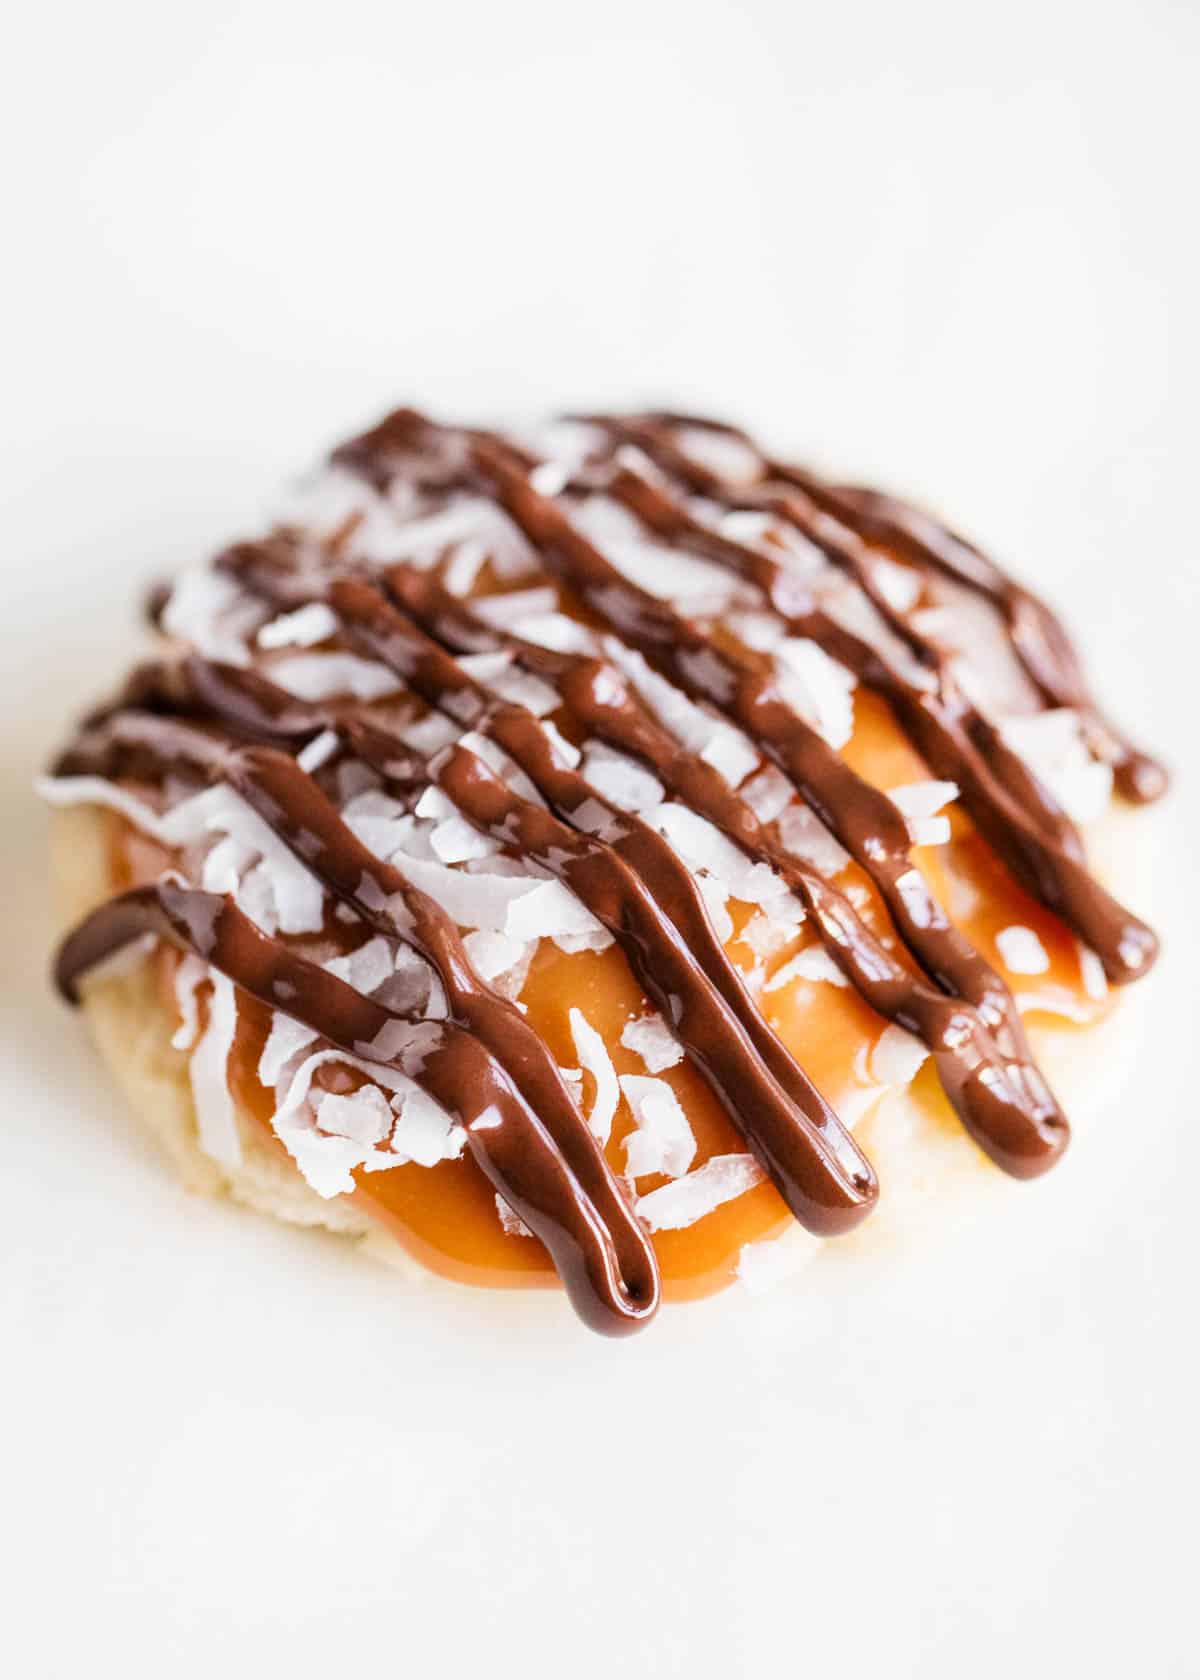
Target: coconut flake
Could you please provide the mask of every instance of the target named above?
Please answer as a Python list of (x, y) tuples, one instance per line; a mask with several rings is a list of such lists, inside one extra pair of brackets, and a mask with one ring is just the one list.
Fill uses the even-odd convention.
[(884, 1085), (906, 1086), (910, 1083), (929, 1055), (927, 1047), (912, 1034), (892, 1022), (885, 1028), (870, 1054), (870, 1069), (873, 1079)]
[(775, 765), (768, 765), (740, 787), (740, 796), (749, 807), (760, 823), (768, 824), (776, 820), (794, 799), (795, 791), (789, 779)]
[(215, 570), (206, 562), (188, 568), (176, 578), (161, 615), (161, 626), (166, 634), (190, 645), (206, 658), (244, 666), (250, 661), (245, 637), (263, 617), (262, 605), (246, 598), (233, 578)]
[(191, 843), (212, 833), (223, 832), (260, 857), (269, 873), (280, 930), (286, 933), (317, 932), (323, 925), (324, 891), (319, 880), (294, 855), (267, 824), (232, 788), (220, 783), (172, 808), (156, 825), (160, 838), (175, 846)]
[(532, 556), (526, 539), (505, 513), (488, 498), (474, 495), (459, 495), (435, 512), (421, 518), (397, 517), (393, 512), (386, 528), (382, 525), (372, 535), (371, 552), (362, 541), (356, 542), (356, 552), (381, 561), (407, 559), (428, 569), (458, 544), (477, 543), (500, 570), (528, 569)]
[(405, 851), (396, 851), (389, 859), (414, 886), (433, 897), (460, 927), (504, 933), (521, 942), (555, 934), (603, 933), (599, 923), (572, 893), (558, 881), (525, 873), (511, 874), (489, 867), (507, 860), (489, 859), (487, 870), (462, 869), (413, 857)]
[(685, 425), (676, 430), (675, 440), (678, 447), (695, 462), (706, 468), (724, 482), (735, 486), (753, 484), (761, 477), (762, 463), (757, 451), (747, 442), (736, 436), (717, 430)]
[(602, 1036), (595, 1030), (580, 1009), (572, 1007), (568, 1015), (576, 1052), (583, 1071), (591, 1075), (595, 1086), (592, 1105), (587, 1117), (589, 1127), (601, 1144), (607, 1143), (620, 1097), (618, 1080)]
[(392, 977), (395, 969), (391, 944), (381, 936), (374, 936), (352, 953), (329, 960), (322, 965), (327, 972), (342, 980), (364, 995), (374, 994), (384, 982)]
[(529, 474), (529, 483), (542, 496), (553, 497), (559, 494), (566, 486), (570, 478), (569, 469), (562, 463), (554, 461), (545, 461), (534, 467)]
[(410, 1085), (393, 1100), (393, 1107), (399, 1111), (390, 1145), (395, 1153), (422, 1166), (432, 1166), (442, 1160), (458, 1158), (465, 1146), (466, 1134), (441, 1105), (416, 1085)]
[(832, 659), (817, 643), (807, 638), (788, 637), (780, 643), (775, 653), (778, 688), (788, 704), (817, 730), (831, 747), (839, 749), (848, 742), (853, 732), (853, 693), (857, 681), (852, 673)]
[(198, 1142), (203, 1151), (215, 1160), (228, 1167), (238, 1167), (242, 1158), (235, 1107), (228, 1083), (227, 1065), (233, 1046), (237, 1021), (236, 992), (232, 981), (215, 969), (210, 971), (211, 991), (208, 1025), (190, 1060), (189, 1074), (196, 1115)]
[(509, 903), (502, 931), (517, 939), (528, 940), (543, 936), (579, 935), (600, 936), (606, 946), (611, 937), (594, 916), (562, 882), (553, 879), (536, 882), (533, 889)]
[(1093, 1012), (1089, 1005), (1080, 1001), (1067, 987), (1051, 984), (1029, 991), (1021, 991), (1016, 995), (1017, 1006), (1022, 1014), (1037, 1013), (1048, 1013), (1081, 1024), (1089, 1024), (1093, 1019)]
[[(117, 810), (142, 831), (173, 848), (205, 840), (208, 836), (222, 831), (242, 847), (241, 856), (259, 855), (269, 871), (281, 930), (288, 933), (316, 932), (323, 926), (324, 893), (319, 881), (299, 862), (259, 815), (225, 783), (210, 787), (176, 805), (162, 816), (122, 789), (100, 777), (41, 778), (36, 785), (41, 796), (55, 806), (92, 802)], [(235, 849), (230, 847), (218, 859), (218, 867), (232, 866)], [(222, 877), (233, 885), (232, 874)]]
[(476, 537), (464, 540), (452, 548), (443, 573), (443, 582), (446, 589), (456, 595), (467, 595), (471, 590), (489, 556), (487, 543)]
[(644, 819), (659, 831), (694, 874), (710, 876), (719, 883), (726, 896), (753, 903), (772, 904), (788, 896), (786, 887), (768, 866), (752, 860), (717, 827), (691, 808), (673, 800), (643, 812)]
[(637, 1199), (634, 1210), (651, 1231), (684, 1228), (692, 1225), (726, 1202), (740, 1196), (764, 1180), (767, 1174), (751, 1154), (727, 1154), (713, 1157), (698, 1169)]
[(759, 960), (765, 960), (774, 955), (793, 938), (800, 921), (786, 922), (758, 911), (743, 926), (739, 937)]
[(949, 781), (926, 780), (890, 789), (888, 796), (905, 818), (913, 845), (935, 845), (947, 843), (952, 835), (949, 819), (938, 814), (959, 795), (958, 785)]
[(701, 759), (715, 769), (732, 789), (738, 787), (760, 762), (760, 756), (746, 738), (732, 728), (715, 731), (699, 755)]
[(274, 1088), (279, 1081), (285, 1067), (297, 1054), (315, 1041), (318, 1035), (302, 1022), (278, 1011), (273, 1014), (271, 1028), (258, 1065), (258, 1078), (265, 1087)]
[(1033, 714), (1011, 717), (1002, 722), (999, 730), (1006, 744), (1019, 755), (1037, 779), (1042, 782), (1070, 818), (1084, 825), (1099, 818), (1108, 806), (1112, 791), (1112, 766), (1092, 758), (1083, 735), (1078, 714), (1070, 708), (1057, 708)]
[(758, 754), (743, 734), (717, 715), (692, 701), (681, 691), (652, 669), (642, 655), (627, 646), (619, 638), (607, 636), (603, 639), (603, 652), (627, 677), (651, 711), (687, 750), (702, 756), (715, 754), (718, 761), (726, 756), (726, 749), (716, 738), (725, 735), (735, 737), (744, 756), (753, 755), (753, 763), (758, 763)]
[(821, 944), (814, 944), (806, 947), (778, 969), (765, 984), (764, 991), (769, 992), (777, 990), (797, 979), (827, 983), (843, 988), (849, 985), (848, 979)]
[(695, 877), (695, 884), (704, 903), (705, 909), (714, 934), (719, 942), (723, 945), (729, 942), (733, 935), (733, 921), (728, 909), (728, 891), (724, 884), (709, 875), (700, 874)]
[[(311, 1054), (292, 1075), (271, 1123), (309, 1185), (325, 1199), (354, 1191), (353, 1168), (361, 1166), (377, 1169), (413, 1160), (425, 1165), (461, 1154), (466, 1133), (404, 1074), (388, 1066), (332, 1048)], [(313, 1079), (320, 1067), (335, 1062), (358, 1070), (379, 1086), (394, 1093), (393, 1109), (399, 1102), (402, 1111), (394, 1126), (391, 1151), (322, 1130), (317, 1123), (316, 1108), (325, 1094), (309, 1098)], [(404, 1030), (404, 1024), (396, 1021), (388, 1025)], [(411, 1119), (406, 1105), (414, 1103)], [(430, 1117), (426, 1104), (436, 1112)]]
[(472, 613), (495, 629), (508, 630), (516, 620), (534, 615), (553, 614), (558, 610), (558, 593), (552, 586), (538, 586), (501, 594), (474, 598), (470, 604)]
[(1081, 980), (1086, 996), (1099, 1002), (1107, 996), (1108, 984), (1102, 961), (1096, 952), (1081, 942), (1077, 942)]
[(330, 1135), (342, 1137), (366, 1146), (380, 1144), (387, 1138), (395, 1122), (395, 1116), (382, 1091), (376, 1085), (366, 1085), (347, 1096), (320, 1091), (312, 1097), (312, 1105), (319, 1129)]
[(553, 936), (553, 942), (564, 954), (571, 955), (586, 951), (604, 951), (615, 942), (606, 929), (600, 928), (594, 932), (579, 934), (560, 934)]
[(508, 1205), (499, 1194), (495, 1194), (495, 1202), (500, 1222), (507, 1235), (529, 1238), (533, 1236), (533, 1232)]
[(523, 640), (554, 651), (592, 655), (597, 651), (598, 642), (594, 633), (584, 625), (562, 613), (537, 613), (518, 620), (512, 627), (512, 633)]
[(340, 744), (338, 734), (332, 730), (324, 730), (305, 745), (297, 755), (297, 765), (308, 774), (312, 774), (336, 753)]
[(1035, 975), (1048, 971), (1051, 965), (1049, 956), (1035, 931), (1022, 925), (1013, 925), (1000, 930), (995, 937), (995, 943), (1004, 965), (1011, 973), (1023, 975)]
[(628, 1020), (622, 1032), (620, 1041), (623, 1046), (639, 1056), (651, 1074), (659, 1073), (683, 1060), (685, 1052), (661, 1015), (656, 1011), (650, 1011), (644, 1015)]
[(590, 740), (585, 743), (582, 773), (589, 784), (609, 803), (626, 812), (638, 813), (659, 806), (666, 797), (662, 782), (634, 758), (613, 749), (603, 742)]
[(383, 664), (343, 652), (318, 653), (308, 652), (288, 656), (271, 664), (267, 668), (271, 680), (291, 694), (311, 702), (347, 695), (365, 702), (370, 702), (397, 691), (401, 686), (399, 678)]
[[(623, 575), (653, 595), (683, 605), (688, 612), (720, 610), (730, 601), (748, 594), (738, 577), (717, 563), (652, 539), (636, 516), (614, 499), (594, 494), (577, 503), (572, 510), (572, 523), (602, 549), (607, 559)], [(640, 457), (637, 470), (645, 470), (645, 459)]]
[(311, 602), (293, 611), (285, 613), (271, 620), (260, 628), (256, 638), (259, 646), (265, 649), (275, 649), (292, 646), (305, 648), (314, 646), (336, 634), (339, 628), (339, 621), (330, 607), (322, 602)]
[(777, 822), (778, 833), (786, 849), (828, 878), (834, 878), (850, 863), (850, 855), (809, 807), (798, 803), (785, 809)]
[(686, 1173), (696, 1153), (695, 1137), (674, 1089), (664, 1080), (645, 1076), (622, 1075), (619, 1084), (637, 1122), (636, 1129), (625, 1138), (627, 1176), (634, 1179), (653, 1174), (664, 1174), (675, 1179)]
[(523, 941), (514, 939), (505, 934), (492, 931), (477, 931), (465, 935), (463, 944), (472, 965), (481, 978), (492, 983), (505, 979), (512, 980), (519, 976), (514, 989), (511, 985), (503, 988), (510, 997), (519, 992), (537, 945), (537, 940)]
[(872, 554), (870, 561), (870, 573), (876, 588), (893, 610), (902, 614), (906, 613), (915, 605), (921, 594), (923, 585), (920, 574), (914, 569), (878, 554)]
[(582, 755), (579, 749), (563, 735), (555, 724), (547, 718), (542, 718), (540, 724), (541, 730), (550, 743), (554, 760), (558, 765), (573, 769), (579, 764)]
[(212, 847), (205, 857), (201, 870), (200, 884), (204, 890), (223, 894), (236, 893), (243, 873), (255, 856), (253, 850), (240, 839), (232, 835), (227, 835)]
[(42, 800), (54, 807), (61, 808), (82, 804), (97, 804), (113, 810), (124, 816), (136, 827), (155, 838), (162, 838), (160, 817), (146, 803), (117, 785), (97, 776), (54, 777), (42, 776), (35, 779), (35, 791)]
[(439, 712), (431, 710), (423, 716), (411, 719), (397, 726), (396, 732), (404, 743), (418, 753), (430, 758), (459, 739), (459, 728), (450, 718)]
[(467, 819), (456, 813), (437, 825), (428, 836), (430, 848), (440, 862), (447, 865), (490, 857), (499, 850), (498, 842), (476, 829)]

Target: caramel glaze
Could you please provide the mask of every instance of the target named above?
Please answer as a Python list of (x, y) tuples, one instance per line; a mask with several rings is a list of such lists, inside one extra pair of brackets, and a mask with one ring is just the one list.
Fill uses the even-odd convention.
[[(403, 409), (334, 456), (382, 492), (398, 477), (427, 495), (467, 488), (494, 496), (576, 600), (685, 693), (730, 718), (785, 775), (874, 883), (912, 962), (894, 958), (835, 885), (790, 851), (706, 761), (680, 747), (605, 659), (556, 653), (493, 629), (427, 574), (397, 565), (370, 570), (327, 553), (317, 566), (289, 533), (228, 550), (216, 564), (279, 610), (323, 600), (335, 613), (343, 643), (388, 666), (407, 691), (466, 730), (486, 732), (523, 770), (545, 805), (519, 795), (477, 754), (458, 744), (429, 761), (354, 703), (304, 704), (257, 672), (190, 655), (136, 669), (113, 704), (91, 715), (56, 771), (163, 781), (168, 773), (229, 783), (341, 903), (374, 931), (419, 950), (443, 981), (450, 1018), (430, 1022), (397, 1015), (260, 932), (229, 898), (191, 888), (172, 875), (125, 893), (89, 916), (63, 944), (55, 972), (69, 999), (95, 964), (148, 931), (199, 955), (248, 993), (354, 1054), (404, 1070), (462, 1124), (472, 1154), (498, 1193), (545, 1245), (576, 1309), (593, 1328), (622, 1334), (652, 1317), (661, 1292), (653, 1249), (545, 1046), (518, 1009), (478, 976), (446, 911), (357, 841), (320, 785), (292, 756), (325, 729), (409, 805), (435, 782), (477, 829), (564, 882), (610, 932), (693, 1063), (802, 1224), (825, 1235), (851, 1229), (878, 1195), (873, 1170), (820, 1094), (762, 1018), (712, 927), (691, 874), (655, 829), (612, 805), (557, 757), (533, 713), (493, 696), (454, 656), (497, 649), (558, 688), (564, 725), (634, 756), (754, 860), (768, 864), (800, 898), (828, 952), (871, 1007), (922, 1038), (965, 1129), (1010, 1174), (1034, 1177), (1059, 1156), (1068, 1125), (1035, 1065), (1009, 988), (947, 919), (909, 859), (908, 827), (890, 801), (861, 778), (782, 700), (764, 660), (704, 629), (624, 577), (570, 520), (571, 496), (598, 488), (623, 503), (653, 535), (719, 563), (759, 590), (790, 632), (812, 638), (884, 698), (927, 763), (959, 784), (965, 806), (1015, 877), (1093, 947), (1114, 982), (1132, 980), (1154, 961), (1155, 937), (1087, 875), (1074, 826), (958, 688), (936, 649), (889, 606), (871, 575), (872, 541), (980, 590), (998, 607), (1022, 662), (1045, 699), (1080, 710), (1093, 751), (1112, 762), (1123, 793), (1151, 799), (1166, 779), (1099, 716), (1058, 621), (969, 545), (893, 500), (825, 485), (806, 472), (761, 458), (761, 482), (730, 485), (676, 444), (677, 425), (730, 429), (662, 414), (591, 422), (637, 450), (586, 461), (557, 501), (529, 483), (537, 458), (496, 435), (439, 427)], [(798, 530), (850, 576), (931, 676), (924, 684), (832, 618), (769, 549), (732, 540), (700, 522), (680, 492), (770, 513)]]

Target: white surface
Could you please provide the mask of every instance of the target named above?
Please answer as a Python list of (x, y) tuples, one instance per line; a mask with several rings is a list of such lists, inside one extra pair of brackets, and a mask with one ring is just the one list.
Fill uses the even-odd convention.
[[(6, 194), (3, 699), (4, 857), (2, 1276), (4, 1668), (16, 1676), (368, 1672), (732, 1676), (815, 1671), (851, 1676), (1192, 1675), (1196, 1405), (1195, 749), (1195, 516), (1197, 11), (1180, 0), (974, 6), (604, 5), (114, 4), (26, 11), (1, 75)], [(1067, 604), (1120, 714), (1186, 772), (1164, 820), (1157, 910), (1169, 936), (1141, 1067), (1052, 1180), (999, 1197), (883, 1266), (832, 1255), (775, 1295), (667, 1314), (650, 1335), (620, 1347), (587, 1337), (544, 1301), (421, 1295), (329, 1244), (182, 1195), (138, 1142), (73, 1022), (47, 995), (43, 820), (25, 790), (66, 718), (120, 669), (142, 583), (237, 532), (275, 482), (351, 425), (404, 397), (450, 412), (666, 397), (741, 413), (796, 446), (930, 496)]]

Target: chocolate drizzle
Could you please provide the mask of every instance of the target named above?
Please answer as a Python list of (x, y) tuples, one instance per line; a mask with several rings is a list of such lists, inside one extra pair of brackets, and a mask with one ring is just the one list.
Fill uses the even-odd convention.
[[(576, 497), (599, 493), (622, 504), (655, 541), (699, 554), (759, 593), (789, 634), (811, 639), (883, 697), (932, 770), (958, 783), (965, 808), (1016, 879), (1096, 951), (1113, 982), (1133, 980), (1154, 961), (1154, 935), (1087, 874), (1076, 828), (959, 686), (940, 651), (889, 604), (872, 571), (879, 547), (981, 594), (997, 609), (1025, 671), (1046, 701), (1078, 710), (1092, 751), (1113, 765), (1120, 791), (1144, 801), (1165, 785), (1161, 769), (1122, 740), (1095, 708), (1065, 634), (1049, 610), (968, 544), (891, 498), (836, 487), (759, 454), (740, 432), (670, 415), (591, 419), (599, 444), (554, 497), (537, 490), (539, 459), (499, 435), (442, 427), (402, 409), (334, 457), (382, 494), (398, 482), (432, 505), (462, 491), (486, 495), (505, 511), (575, 603), (693, 700), (730, 719), (777, 768), (871, 879), (918, 971), (895, 959), (836, 885), (788, 847), (716, 770), (661, 726), (608, 658), (553, 651), (494, 628), (425, 570), (353, 560), (353, 524), (318, 553), (294, 532), (226, 550), (217, 567), (277, 611), (320, 602), (334, 613), (342, 646), (389, 668), (408, 695), (502, 748), (537, 791), (530, 799), (461, 743), (429, 760), (363, 704), (300, 702), (259, 671), (189, 654), (139, 668), (113, 704), (90, 717), (57, 773), (224, 782), (235, 790), (343, 907), (373, 932), (420, 951), (443, 983), (449, 1020), (403, 1018), (260, 932), (232, 900), (166, 877), (98, 909), (62, 945), (56, 975), (67, 996), (101, 959), (148, 931), (198, 955), (247, 991), (350, 1053), (404, 1070), (463, 1126), (471, 1153), (503, 1199), (545, 1244), (576, 1308), (592, 1327), (619, 1334), (652, 1317), (660, 1292), (654, 1250), (548, 1051), (519, 1010), (479, 977), (447, 912), (357, 840), (320, 784), (293, 756), (327, 730), (342, 757), (366, 762), (410, 808), (427, 785), (438, 785), (473, 827), (565, 884), (611, 934), (693, 1064), (801, 1222), (824, 1235), (850, 1229), (869, 1212), (878, 1190), (870, 1164), (791, 1054), (767, 1026), (712, 927), (693, 876), (653, 827), (615, 806), (559, 755), (533, 712), (500, 698), (458, 662), (466, 653), (500, 652), (557, 690), (562, 728), (625, 752), (798, 896), (827, 951), (867, 1004), (923, 1040), (964, 1127), (1006, 1171), (1027, 1178), (1049, 1167), (1067, 1143), (1068, 1124), (1032, 1059), (1014, 999), (1002, 979), (951, 923), (911, 862), (908, 828), (894, 804), (856, 774), (783, 697), (768, 661), (632, 583), (571, 518)], [(730, 538), (702, 509), (766, 513), (813, 545), (858, 588), (909, 657), (895, 658), (833, 616), (769, 544)], [(679, 440), (698, 425), (733, 438), (758, 464), (750, 481), (728, 482)]]

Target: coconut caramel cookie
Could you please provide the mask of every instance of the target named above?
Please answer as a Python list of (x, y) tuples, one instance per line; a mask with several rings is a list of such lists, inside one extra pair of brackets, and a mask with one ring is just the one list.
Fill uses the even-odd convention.
[(163, 644), (80, 729), (40, 788), (56, 807), (55, 865), (70, 930), (56, 960), (59, 987), (87, 1010), (103, 1052), (190, 1182), (299, 1222), (393, 1239), (437, 1273), (483, 1286), (561, 1283), (582, 1319), (607, 1334), (638, 1329), (661, 1302), (770, 1278), (790, 1227), (832, 1239), (865, 1221), (879, 1198), (871, 1129), (890, 1101), (924, 1117), (905, 1134), (914, 1173), (933, 1138), (1021, 1179), (1046, 1172), (1067, 1147), (1069, 1121), (1030, 1047), (1027, 1016), (1091, 1030), (1156, 958), (1156, 937), (1089, 869), (1085, 843), (1113, 801), (1151, 802), (1167, 778), (1100, 713), (1059, 620), (976, 547), (912, 505), (775, 460), (734, 427), (667, 413), (582, 416), (524, 434), (448, 426), (403, 409), (336, 451), (265, 533), (182, 575), (152, 606)]

